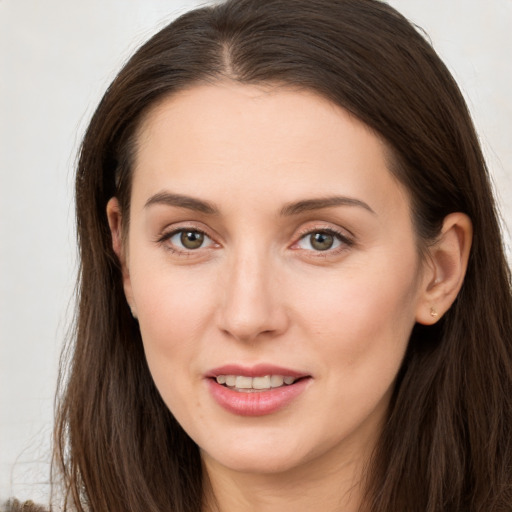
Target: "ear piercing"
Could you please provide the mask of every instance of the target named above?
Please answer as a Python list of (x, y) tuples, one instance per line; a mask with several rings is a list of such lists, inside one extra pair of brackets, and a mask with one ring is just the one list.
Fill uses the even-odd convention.
[(435, 308), (435, 307), (432, 306), (430, 309), (430, 313), (431, 317), (435, 319), (438, 318), (439, 314)]

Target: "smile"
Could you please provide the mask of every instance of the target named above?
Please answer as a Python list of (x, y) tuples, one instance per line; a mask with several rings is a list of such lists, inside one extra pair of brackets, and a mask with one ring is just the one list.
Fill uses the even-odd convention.
[(273, 365), (261, 364), (251, 367), (241, 366), (237, 364), (229, 364), (213, 370), (205, 375), (209, 394), (218, 405), (229, 413), (239, 416), (262, 416), (274, 413), (290, 406), (299, 400), (313, 382), (311, 374)]
[(215, 378), (217, 383), (235, 391), (250, 393), (273, 389), (293, 384), (298, 379), (292, 376), (274, 375), (258, 376), (254, 377), (239, 375), (219, 375)]

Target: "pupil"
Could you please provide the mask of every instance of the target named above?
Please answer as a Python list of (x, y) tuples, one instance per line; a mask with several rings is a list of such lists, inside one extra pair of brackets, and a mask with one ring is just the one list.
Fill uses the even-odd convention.
[(334, 240), (334, 236), (327, 233), (316, 233), (311, 236), (311, 243), (312, 247), (320, 251), (328, 250), (333, 246)]
[(203, 244), (204, 238), (204, 234), (199, 232), (193, 231), (184, 231), (181, 235), (181, 242), (185, 248), (190, 249), (195, 249), (199, 248)]

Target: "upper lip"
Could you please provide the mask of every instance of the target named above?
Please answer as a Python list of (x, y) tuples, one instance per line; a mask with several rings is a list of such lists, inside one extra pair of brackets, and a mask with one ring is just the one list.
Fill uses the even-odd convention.
[(215, 378), (220, 375), (235, 375), (240, 376), (255, 377), (269, 375), (278, 375), (294, 377), (296, 379), (309, 376), (307, 373), (283, 367), (270, 364), (262, 363), (250, 366), (246, 366), (237, 364), (228, 364), (212, 369), (206, 373), (206, 378)]

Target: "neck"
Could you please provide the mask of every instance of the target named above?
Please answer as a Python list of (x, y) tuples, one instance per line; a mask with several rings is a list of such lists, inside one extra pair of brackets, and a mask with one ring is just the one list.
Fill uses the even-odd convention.
[(359, 512), (363, 490), (364, 470), (369, 456), (361, 457), (361, 451), (356, 458), (353, 453), (341, 459), (336, 453), (327, 462), (323, 456), (299, 466), (282, 472), (252, 473), (232, 470), (221, 465), (206, 454), (202, 454), (207, 480), (205, 492), (205, 512), (281, 512), (286, 509), (296, 512), (308, 512), (320, 509), (324, 512)]

